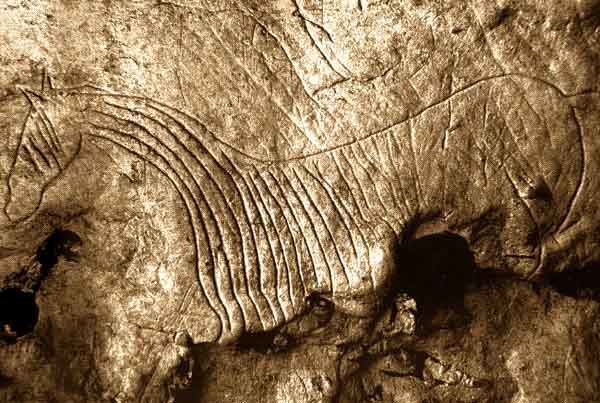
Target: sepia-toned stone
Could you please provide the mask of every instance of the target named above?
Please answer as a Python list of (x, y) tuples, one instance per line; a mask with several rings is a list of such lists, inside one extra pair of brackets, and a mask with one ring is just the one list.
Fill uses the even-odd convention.
[(0, 1), (0, 381), (0, 401), (13, 402), (519, 402), (591, 402), (600, 400), (598, 345), (599, 257), (600, 131), (600, 1), (556, 1), (244, 0)]

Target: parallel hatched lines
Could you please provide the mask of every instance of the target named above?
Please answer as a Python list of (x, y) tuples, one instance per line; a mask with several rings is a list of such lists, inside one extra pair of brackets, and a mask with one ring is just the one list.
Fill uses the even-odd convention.
[[(157, 137), (149, 133), (142, 127), (134, 131), (141, 139), (134, 134), (112, 129), (108, 127), (99, 127), (126, 135), (151, 149), (163, 159), (166, 164), (176, 164), (170, 168), (174, 173), (186, 186), (202, 218), (198, 218), (195, 222), (201, 222), (206, 233), (206, 249), (199, 248), (197, 252), (204, 250), (210, 251), (210, 261), (207, 266), (208, 270), (200, 270), (201, 286), (206, 290), (211, 303), (218, 306), (213, 308), (218, 312), (223, 325), (226, 331), (231, 332), (234, 326), (239, 326), (240, 320), (236, 321), (236, 308), (233, 304), (225, 302), (224, 297), (231, 300), (233, 296), (232, 280), (221, 274), (222, 282), (217, 278), (218, 270), (217, 257), (216, 253), (217, 249), (210, 234), (216, 232), (218, 236), (217, 241), (222, 244), (223, 240), (221, 230), (210, 203), (193, 175), (181, 159), (179, 155), (170, 149)], [(123, 120), (117, 117), (101, 111), (95, 112), (112, 120)], [(205, 256), (198, 256), (199, 267), (201, 260)], [(142, 139), (147, 136), (150, 144)], [(156, 143), (158, 147), (153, 147), (151, 143)], [(186, 150), (178, 150), (185, 154)], [(212, 282), (213, 288), (208, 287)], [(127, 122), (125, 126), (131, 126)]]
[[(271, 279), (263, 275), (269, 286), (273, 289), (277, 304), (282, 310), (286, 321), (293, 317), (292, 300), (288, 279), (285, 268), (287, 264), (280, 241), (272, 238), (278, 237), (278, 233), (277, 229), (271, 220), (269, 209), (264, 202), (256, 184), (254, 177), (248, 172), (247, 180), (256, 205), (258, 206), (259, 215), (262, 226), (265, 230), (265, 234), (273, 262), (272, 268), (274, 269), (274, 273), (266, 272), (274, 275), (275, 282), (269, 281)], [(268, 266), (263, 269), (268, 269)]]
[(350, 228), (355, 223), (351, 221), (347, 222), (343, 213), (344, 211), (347, 215), (347, 211), (343, 205), (341, 210), (340, 205), (336, 200), (335, 202), (336, 196), (331, 193), (330, 189), (323, 184), (326, 182), (321, 173), (316, 163), (312, 163), (316, 173), (311, 172), (311, 170), (302, 165), (302, 169), (313, 179), (315, 183), (323, 189), (331, 206), (333, 206), (340, 215), (342, 219), (342, 223), (348, 235), (351, 242), (353, 252), (355, 259), (358, 255), (358, 252), (356, 244)]
[[(331, 214), (335, 217), (336, 211), (329, 206), (319, 206), (307, 188), (301, 176), (299, 175), (298, 170), (293, 167), (291, 171), (300, 187), (297, 192), (301, 197), (304, 196), (306, 207), (314, 227), (317, 229), (317, 236), (320, 245), (327, 257), (331, 257), (329, 253), (333, 249), (335, 258), (329, 261), (330, 274), (332, 283), (332, 290), (335, 294), (337, 288), (342, 288), (341, 292), (349, 290), (349, 283), (347, 263), (342, 257), (335, 238), (331, 230), (331, 224), (338, 221), (333, 218), (326, 219), (324, 214)], [(305, 169), (302, 165), (299, 166)]]
[[(244, 218), (242, 203), (235, 203), (236, 195), (241, 198), (237, 184), (232, 175), (199, 141), (190, 131), (187, 127), (165, 112), (152, 108), (166, 116), (179, 127), (178, 133), (201, 148), (204, 154), (211, 156), (204, 161), (198, 159), (194, 153), (190, 152), (196, 158), (192, 163), (197, 162), (219, 191), (221, 198), (220, 202), (224, 202), (228, 214), (227, 219), (234, 224), (235, 228), (229, 228), (234, 234), (238, 234), (236, 243), (240, 246), (238, 250), (240, 259), (246, 256), (249, 249), (247, 243), (250, 230), (249, 222), (239, 220)], [(239, 260), (235, 260), (228, 267), (232, 278), (236, 279), (234, 286), (234, 291), (241, 304), (241, 309), (244, 314), (246, 330), (255, 330), (250, 328), (258, 320), (262, 323), (253, 295), (249, 293), (247, 266)], [(219, 181), (215, 178), (213, 171), (222, 173), (225, 180)], [(175, 138), (178, 137), (171, 132), (172, 128), (161, 123), (161, 126)], [(228, 190), (231, 194), (225, 195), (224, 189)], [(145, 116), (141, 111), (136, 111)], [(146, 117), (153, 119), (150, 115)], [(243, 278), (238, 278), (243, 274)], [(210, 164), (213, 166), (204, 166)]]
[(30, 138), (29, 141), (30, 152), (33, 152), (35, 156), (37, 161), (41, 164), (45, 165), (45, 167), (42, 166), (41, 168), (49, 169), (53, 169), (52, 163), (50, 161), (45, 154), (44, 150), (42, 150), (34, 138)]
[[(335, 189), (329, 184), (323, 176), (316, 163), (314, 165), (316, 173), (314, 174), (309, 170), (305, 168), (307, 172), (324, 191), (329, 201), (339, 215), (340, 220), (344, 226), (351, 244), (353, 253), (353, 263), (351, 266), (352, 270), (348, 273), (348, 277), (353, 278), (358, 283), (361, 279), (359, 275), (362, 271), (360, 266), (366, 264), (368, 267), (368, 248), (366, 240), (360, 228), (339, 197), (336, 193)], [(339, 237), (333, 241), (345, 250), (348, 244), (347, 239), (340, 239)], [(359, 245), (353, 234), (357, 233), (362, 243)], [(354, 286), (355, 282), (349, 280), (350, 287)]]
[[(356, 176), (352, 164), (344, 153), (344, 149), (337, 150), (335, 155), (343, 157), (338, 160), (334, 155), (334, 160), (336, 163), (341, 174), (345, 179), (353, 195), (354, 195), (354, 189), (358, 189), (358, 193), (355, 198), (360, 209), (361, 204), (365, 207), (360, 210), (362, 211), (367, 211), (371, 213), (375, 211), (369, 203), (369, 201), (363, 188)], [(372, 218), (367, 220), (365, 217), (366, 222), (372, 222)], [(344, 172), (348, 173), (348, 176), (344, 175)], [(350, 185), (351, 180), (354, 186)]]
[(41, 120), (45, 127), (49, 135), (52, 144), (56, 152), (62, 155), (65, 155), (64, 149), (61, 143), (53, 123), (43, 108), (40, 108), (38, 111), (40, 115)]
[[(397, 182), (405, 205), (406, 217), (413, 217), (418, 213), (419, 209), (417, 205), (419, 200), (416, 173), (414, 170), (414, 155), (412, 151), (412, 140), (402, 130), (409, 131), (408, 124), (402, 124), (383, 133), (382, 143), (381, 147), (384, 148), (382, 155), (386, 156), (392, 171), (393, 182)], [(403, 148), (399, 142), (399, 138), (410, 144)]]
[(63, 170), (63, 165), (60, 160), (64, 154), (58, 146), (59, 142), (53, 125), (42, 108), (36, 107), (35, 103), (31, 102), (31, 106), (23, 130), (23, 137), (20, 142), (18, 155), (26, 162), (41, 176), (46, 178), (58, 175)]
[(21, 157), (40, 175), (44, 175), (43, 167), (41, 165), (41, 161), (39, 161), (40, 157), (35, 155), (35, 150), (31, 146), (31, 141), (28, 139), (21, 144), (21, 150), (22, 152)]
[[(418, 160), (416, 150), (417, 145), (415, 140), (416, 134), (414, 130), (414, 126), (413, 121), (419, 117), (414, 117), (416, 118), (406, 120), (406, 123), (408, 126), (409, 137), (410, 141), (409, 141), (412, 158), (413, 166), (414, 178), (415, 192), (417, 196), (418, 211), (420, 211), (426, 207), (422, 205), (424, 202), (424, 193), (422, 189), (420, 181), (421, 175), (419, 171), (421, 165)], [(397, 140), (394, 136), (394, 141), (398, 142)]]
[[(279, 169), (271, 171), (275, 174), (281, 175), (280, 182), (284, 189), (283, 193), (287, 195), (287, 199), (298, 220), (298, 222), (301, 226), (301, 231), (306, 239), (313, 261), (313, 269), (317, 282), (317, 288), (324, 290), (334, 290), (335, 286), (332, 280), (332, 270), (326, 253), (322, 246), (314, 223), (298, 193), (284, 169)], [(320, 264), (317, 268), (317, 262)]]
[[(370, 182), (375, 190), (379, 200), (382, 204), (383, 209), (381, 211), (386, 217), (391, 219), (396, 230), (402, 227), (401, 221), (398, 218), (394, 211), (399, 212), (401, 207), (400, 202), (398, 201), (390, 178), (386, 175), (381, 167), (381, 160), (378, 164), (371, 159), (364, 149), (362, 142), (356, 143), (357, 153), (352, 149), (359, 165), (372, 180)], [(371, 168), (365, 167), (361, 161), (361, 157), (358, 155), (358, 151), (360, 151), (364, 159)], [(391, 212), (393, 214), (384, 214), (387, 212)], [(380, 191), (379, 187), (383, 187)], [(386, 201), (382, 199), (386, 197)]]
[[(488, 94), (485, 99), (484, 108), (485, 111), (484, 116), (482, 142), (486, 151), (490, 152), (485, 155), (491, 156), (490, 160), (497, 159), (498, 164), (497, 168), (499, 172), (504, 169), (505, 163), (512, 159), (518, 167), (520, 163), (510, 150), (506, 150), (507, 143), (506, 138), (511, 136), (506, 136), (505, 132), (510, 130), (507, 120), (503, 115), (497, 102), (491, 102), (494, 87), (490, 87)], [(489, 117), (502, 120), (503, 124), (499, 130), (488, 124)], [(516, 142), (515, 146), (518, 150), (519, 146)], [(494, 130), (487, 130), (490, 126)]]
[[(204, 249), (199, 244), (207, 245), (207, 249), (210, 250), (210, 240), (209, 233), (201, 217), (201, 209), (189, 186), (168, 160), (151, 146), (140, 140), (133, 134), (116, 129), (94, 123), (90, 123), (99, 133), (87, 133), (90, 136), (108, 141), (124, 149), (135, 156), (148, 162), (166, 176), (177, 190), (185, 204), (195, 244), (196, 259), (199, 265), (202, 259), (197, 253)], [(206, 274), (198, 270), (198, 281), (204, 296), (213, 312), (219, 317), (221, 326), (219, 338), (223, 336), (223, 331), (230, 331), (229, 318), (216, 287), (215, 280), (212, 276), (202, 276)], [(212, 266), (214, 257), (210, 255), (208, 264)], [(198, 228), (197, 223), (203, 223), (201, 232)], [(135, 150), (141, 147), (145, 152)], [(134, 145), (127, 144), (133, 140)], [(214, 284), (209, 286), (210, 281)]]
[[(283, 210), (276, 198), (273, 192), (259, 172), (255, 168), (255, 179), (264, 205), (267, 200), (269, 204), (268, 210), (271, 221), (275, 227), (276, 233), (280, 247), (283, 252), (288, 282), (288, 289), (295, 313), (299, 313), (303, 308), (303, 304), (306, 294), (306, 290), (300, 275), (300, 264), (294, 241), (289, 224), (284, 215)], [(291, 243), (291, 248), (287, 247)], [(292, 256), (288, 257), (289, 252)]]
[[(261, 205), (251, 190), (251, 184), (245, 174), (235, 167), (237, 174), (234, 180), (244, 194), (245, 208), (249, 214), (249, 219), (252, 229), (251, 234), (257, 255), (258, 265), (256, 266), (259, 279), (257, 286), (257, 295), (261, 295), (266, 302), (268, 303), (275, 322), (273, 326), (281, 323), (286, 319), (277, 297), (276, 293), (272, 293), (272, 297), (265, 296), (265, 292), (262, 288), (263, 281), (261, 277), (268, 273), (266, 271), (276, 270), (276, 257), (273, 253), (271, 240), (268, 238), (271, 231), (267, 231), (264, 223), (269, 222), (261, 213), (258, 206)], [(162, 111), (162, 107), (170, 109), (181, 117), (180, 122), (189, 121), (193, 124), (200, 125), (203, 130), (207, 130), (199, 120), (167, 105), (159, 104), (161, 108), (153, 106)], [(235, 165), (232, 160), (227, 157), (226, 153), (222, 153), (223, 157), (229, 160), (230, 164)], [(257, 190), (256, 194), (259, 198), (265, 194)], [(267, 247), (265, 248), (259, 248), (259, 244)], [(248, 287), (253, 288), (253, 284), (250, 283)], [(193, 134), (194, 130), (188, 130)], [(252, 185), (258, 185), (252, 181)], [(277, 186), (282, 186), (277, 182)]]
[[(300, 166), (304, 172), (308, 175), (307, 179), (312, 181), (315, 185), (313, 194), (320, 195), (318, 199), (309, 195), (309, 198), (319, 213), (322, 220), (334, 246), (335, 251), (342, 268), (343, 277), (349, 287), (351, 286), (350, 281), (350, 277), (353, 271), (352, 268), (358, 264), (357, 259), (356, 246), (351, 232), (346, 222), (342, 219), (340, 211), (322, 183), (302, 164)], [(332, 226), (337, 227), (339, 222), (341, 222), (345, 231), (345, 236), (343, 231), (332, 231)], [(353, 252), (352, 256), (348, 256), (346, 244), (348, 246), (348, 240), (353, 247)], [(323, 198), (323, 194), (315, 190), (317, 186), (323, 189), (326, 199)], [(299, 183), (304, 187), (301, 178)], [(308, 194), (308, 189), (304, 189)]]
[(277, 273), (273, 273), (276, 269), (276, 259), (273, 252), (263, 214), (260, 208), (257, 200), (251, 188), (247, 175), (242, 174), (241, 178), (245, 188), (248, 190), (249, 200), (247, 205), (252, 207), (248, 210), (251, 215), (252, 228), (259, 262), (259, 268), (260, 276), (258, 280), (258, 289), (266, 298), (268, 302), (276, 324), (284, 323), (285, 315), (281, 305), (278, 300), (278, 291), (276, 288)]
[[(482, 140), (485, 151), (489, 151), (487, 155), (492, 162), (498, 161), (494, 175), (498, 173), (505, 173), (507, 163), (509, 163), (512, 172), (520, 178), (517, 178), (527, 184), (527, 178), (522, 177), (521, 172), (535, 172), (535, 170), (531, 169), (530, 164), (522, 153), (511, 128), (509, 122), (516, 124), (513, 119), (507, 119), (502, 112), (500, 105), (498, 105), (496, 98), (491, 95), (493, 88), (491, 88), (485, 100), (484, 109), (484, 128), (483, 132), (485, 135)], [(488, 118), (491, 116), (502, 121), (502, 125), (500, 130), (488, 130)], [(505, 148), (512, 142), (514, 147), (509, 149)], [(495, 138), (487, 134), (489, 133), (495, 135)], [(520, 119), (520, 115), (517, 110), (517, 115)], [(515, 192), (518, 196), (518, 187)], [(516, 158), (518, 153), (521, 158)], [(517, 153), (512, 153), (515, 149)], [(494, 102), (489, 101), (492, 98)], [(524, 167), (526, 169), (518, 169)]]
[[(390, 169), (391, 161), (388, 161), (389, 155), (385, 152), (389, 150), (385, 147), (382, 152), (379, 146), (380, 141), (385, 143), (386, 139), (385, 135), (380, 135), (376, 137), (370, 137), (366, 141), (372, 144), (379, 160), (379, 172), (386, 180), (391, 194), (399, 214), (402, 214), (402, 203), (400, 202), (400, 198), (398, 190), (398, 182), (400, 179), (398, 176), (394, 177), (393, 175), (396, 171), (396, 167), (392, 167), (390, 172), (386, 173), (386, 169)], [(408, 218), (409, 212), (407, 209), (401, 217), (405, 222)], [(376, 165), (375, 162), (370, 160), (372, 165)], [(404, 200), (404, 207), (406, 207), (406, 200)], [(368, 158), (368, 154), (365, 154)]]
[[(374, 184), (370, 180), (361, 181), (357, 175), (358, 171), (355, 167), (358, 166), (364, 171), (363, 176), (364, 179), (370, 178), (370, 172), (360, 163), (358, 158), (354, 153), (353, 149), (350, 146), (350, 150), (353, 154), (355, 158), (354, 160), (350, 160), (348, 156), (344, 153), (344, 149), (339, 150), (340, 155), (344, 158), (347, 167), (347, 171), (351, 174), (352, 178), (362, 197), (364, 199), (368, 209), (374, 214), (376, 214), (378, 220), (384, 224), (394, 232), (398, 232), (401, 223), (394, 224), (390, 223), (381, 211), (385, 211), (387, 207), (381, 199), (381, 197)], [(375, 197), (368, 197), (367, 195), (365, 186), (372, 186), (373, 189), (372, 193), (375, 193)], [(380, 209), (376, 208), (372, 205), (370, 205), (369, 201), (375, 198), (376, 197), (381, 207)], [(365, 185), (362, 185), (364, 181)]]
[(387, 161), (384, 163), (391, 167), (393, 172), (394, 177), (392, 181), (392, 184), (399, 188), (400, 196), (404, 202), (405, 212), (404, 216), (406, 221), (407, 221), (412, 217), (414, 212), (410, 205), (410, 203), (406, 193), (405, 187), (401, 180), (402, 177), (399, 170), (397, 166), (397, 162), (393, 160), (395, 155), (398, 158), (400, 156), (392, 151), (392, 141), (390, 137), (392, 134), (391, 132), (385, 134), (382, 140), (385, 144), (385, 152), (381, 152), (383, 156), (387, 157)]
[(345, 186), (348, 190), (348, 194), (352, 200), (351, 205), (355, 206), (358, 214), (364, 223), (369, 223), (373, 220), (366, 218), (364, 211), (359, 203), (357, 198), (355, 196), (351, 186), (349, 182), (345, 176), (342, 167), (337, 159), (335, 154), (331, 154), (331, 159), (334, 163), (337, 172), (341, 180), (344, 182)]
[(51, 162), (46, 159), (49, 168), (55, 168), (59, 171), (63, 170), (62, 169), (62, 165), (58, 158), (56, 154), (57, 150), (50, 144), (51, 142), (44, 134), (44, 129), (40, 125), (38, 119), (36, 119), (35, 122), (36, 129), (47, 151), (47, 153), (54, 163), (54, 167)]
[[(291, 231), (295, 246), (296, 255), (299, 260), (298, 265), (305, 292), (309, 292), (309, 290), (315, 290), (318, 286), (318, 282), (316, 272), (316, 265), (311, 251), (297, 218), (297, 212), (294, 211), (285, 193), (279, 180), (275, 177), (271, 171), (267, 171), (268, 181), (271, 186), (271, 190), (276, 198), (276, 200), (281, 200), (285, 205), (278, 201)], [(300, 258), (307, 255), (310, 261), (304, 264), (305, 260)]]
[[(362, 219), (364, 225), (358, 226), (366, 228), (370, 231), (375, 222), (375, 218), (371, 217), (374, 212), (368, 205), (365, 208), (361, 208), (361, 204), (367, 204), (366, 198), (359, 185), (360, 194), (356, 195), (354, 190), (344, 172), (348, 172), (352, 169), (344, 154), (343, 156), (347, 164), (348, 169), (344, 169), (336, 156), (342, 153), (342, 149), (338, 149), (330, 154), (329, 157), (336, 167), (336, 171), (343, 183), (351, 200), (348, 201), (348, 207), (354, 207), (354, 216)], [(374, 288), (375, 283), (373, 271), (371, 268), (371, 283)], [(365, 218), (365, 210), (369, 214), (369, 218)], [(351, 172), (354, 179), (356, 182), (356, 176)], [(358, 203), (360, 199), (362, 203)], [(373, 233), (373, 239), (375, 238)]]
[[(399, 214), (401, 214), (401, 221), (406, 222), (411, 218), (411, 209), (404, 191), (403, 186), (400, 186), (400, 176), (390, 154), (390, 150), (387, 146), (389, 145), (387, 135), (381, 135), (376, 138), (372, 136), (371, 141), (372, 142), (378, 157), (382, 165), (390, 170), (387, 174), (382, 172), (388, 183), (394, 199), (397, 205)], [(401, 210), (404, 206), (404, 211)]]
[[(51, 163), (44, 154), (44, 151), (35, 143), (38, 141), (37, 137), (42, 135), (39, 132), (39, 127), (36, 123), (35, 128), (28, 125), (26, 128), (25, 135), (20, 146), (20, 153), (18, 153), (24, 161), (26, 161), (39, 175), (43, 177), (47, 175), (47, 170), (52, 169)], [(35, 115), (32, 115), (32, 119), (35, 119)], [(36, 136), (36, 131), (39, 136)]]
[[(363, 232), (363, 228), (372, 233), (371, 227), (365, 219), (361, 219), (361, 214), (355, 198), (347, 182), (339, 170), (336, 170), (339, 179), (343, 182), (344, 186), (339, 185), (335, 186), (328, 181), (326, 177), (327, 174), (332, 175), (333, 171), (322, 171), (316, 163), (315, 168), (319, 180), (325, 185), (324, 187), (329, 195), (331, 201), (338, 206), (338, 210), (345, 213), (348, 218), (346, 222), (351, 229), (352, 234), (354, 229), (361, 239), (363, 248), (359, 248), (355, 240), (352, 236), (353, 247), (356, 254), (360, 257), (359, 249), (366, 255), (368, 246), (367, 238)], [(345, 197), (341, 193), (342, 189), (346, 190), (346, 194), (351, 198)], [(328, 160), (333, 163), (333, 157)]]
[[(522, 153), (521, 147), (516, 139), (516, 135), (511, 127), (510, 123), (515, 123), (513, 119), (509, 119), (502, 113), (500, 105), (499, 106), (497, 97), (494, 97), (494, 105), (497, 113), (505, 124), (501, 133), (507, 132), (509, 135), (505, 137), (513, 143), (515, 153), (508, 153), (511, 160), (514, 161), (518, 168), (513, 171), (519, 172), (519, 168), (523, 168), (520, 172), (535, 172), (530, 163), (528, 158)], [(515, 107), (514, 104), (508, 112), (509, 113), (514, 111), (519, 116), (520, 116), (518, 107), (520, 107), (521, 103)], [(517, 154), (522, 158), (517, 158)], [(531, 111), (535, 114), (535, 111)]]
[[(265, 295), (261, 287), (261, 275), (262, 267), (259, 260), (259, 252), (257, 249), (257, 243), (253, 227), (254, 220), (250, 217), (251, 212), (254, 218), (258, 213), (256, 212), (257, 206), (255, 205), (240, 171), (234, 162), (226, 155), (226, 154), (222, 154), (232, 169), (234, 178), (234, 182), (238, 190), (243, 207), (243, 214), (248, 225), (250, 238), (243, 237), (244, 243), (249, 243), (251, 247), (245, 247), (244, 261), (247, 277), (248, 291), (257, 309), (260, 321), (264, 330), (272, 329), (277, 325), (274, 310), (270, 302)], [(270, 316), (268, 322), (266, 316)]]

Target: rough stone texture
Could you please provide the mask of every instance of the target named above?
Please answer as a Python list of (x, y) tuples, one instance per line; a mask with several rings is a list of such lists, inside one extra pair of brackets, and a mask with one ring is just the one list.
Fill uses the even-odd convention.
[(0, 240), (0, 400), (10, 402), (571, 402), (600, 402), (599, 258), (600, 134), (600, 2), (591, 0), (545, 1), (290, 0), (160, 1), (1, 1), (0, 6)]

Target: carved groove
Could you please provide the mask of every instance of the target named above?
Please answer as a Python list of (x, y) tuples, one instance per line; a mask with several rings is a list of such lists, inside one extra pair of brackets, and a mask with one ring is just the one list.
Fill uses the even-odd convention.
[[(370, 289), (377, 288), (374, 272), (379, 269), (370, 262), (371, 253), (392, 237), (402, 234), (408, 222), (421, 215), (438, 214), (444, 217), (453, 213), (453, 201), (463, 195), (471, 181), (449, 165), (449, 159), (475, 164), (464, 148), (478, 147), (483, 163), (484, 189), (495, 175), (503, 175), (502, 190), (524, 209), (521, 216), (531, 221), (539, 245), (546, 230), (563, 228), (567, 224), (585, 174), (582, 160), (573, 168), (579, 174), (568, 200), (559, 202), (560, 212), (548, 213), (523, 196), (533, 180), (530, 173), (548, 174), (520, 146), (524, 138), (546, 139), (554, 135), (547, 122), (528, 100), (517, 76), (500, 76), (478, 81), (386, 128), (350, 142), (314, 153), (280, 160), (264, 160), (245, 154), (219, 139), (198, 118), (171, 106), (142, 97), (86, 92), (78, 88), (69, 91), (67, 96), (91, 106), (84, 111), (90, 130), (80, 130), (86, 135), (110, 141), (153, 165), (169, 179), (184, 201), (193, 233), (199, 285), (210, 307), (221, 322), (219, 341), (228, 341), (245, 331), (269, 330), (289, 320), (305, 308), (307, 297), (314, 293), (332, 293), (333, 298), (352, 293), (367, 267), (371, 274)], [(27, 120), (34, 125), (25, 125), (11, 173), (19, 159), (40, 177), (45, 187), (67, 167), (74, 154), (64, 146), (63, 138), (44, 109), (33, 104)], [(502, 250), (505, 257), (531, 260), (534, 256), (525, 250)], [(479, 107), (483, 108), (482, 134), (467, 115)], [(581, 129), (572, 108), (563, 129), (578, 130), (581, 142)], [(468, 92), (484, 102), (460, 107), (461, 94)], [(439, 168), (441, 174), (423, 171), (423, 165)], [(229, 58), (239, 64), (233, 50), (224, 48)], [(491, 118), (499, 122), (500, 130), (491, 130)], [(536, 271), (541, 263), (539, 252), (533, 265)], [(533, 125), (527, 125), (525, 115), (535, 117)], [(490, 209), (497, 208), (490, 199), (484, 207)], [(289, 118), (291, 111), (278, 104)], [(583, 159), (583, 144), (577, 154)], [(9, 185), (9, 200), (14, 195)], [(254, 84), (266, 91), (257, 80)]]

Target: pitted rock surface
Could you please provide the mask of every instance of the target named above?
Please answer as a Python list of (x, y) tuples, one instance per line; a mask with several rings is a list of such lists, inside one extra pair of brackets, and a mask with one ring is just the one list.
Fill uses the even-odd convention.
[(317, 0), (251, 1), (5, 1), (0, 4), (0, 230), (0, 401), (147, 402), (588, 402), (600, 400), (597, 302), (600, 297), (599, 177), (600, 119), (600, 1), (335, 1)]

